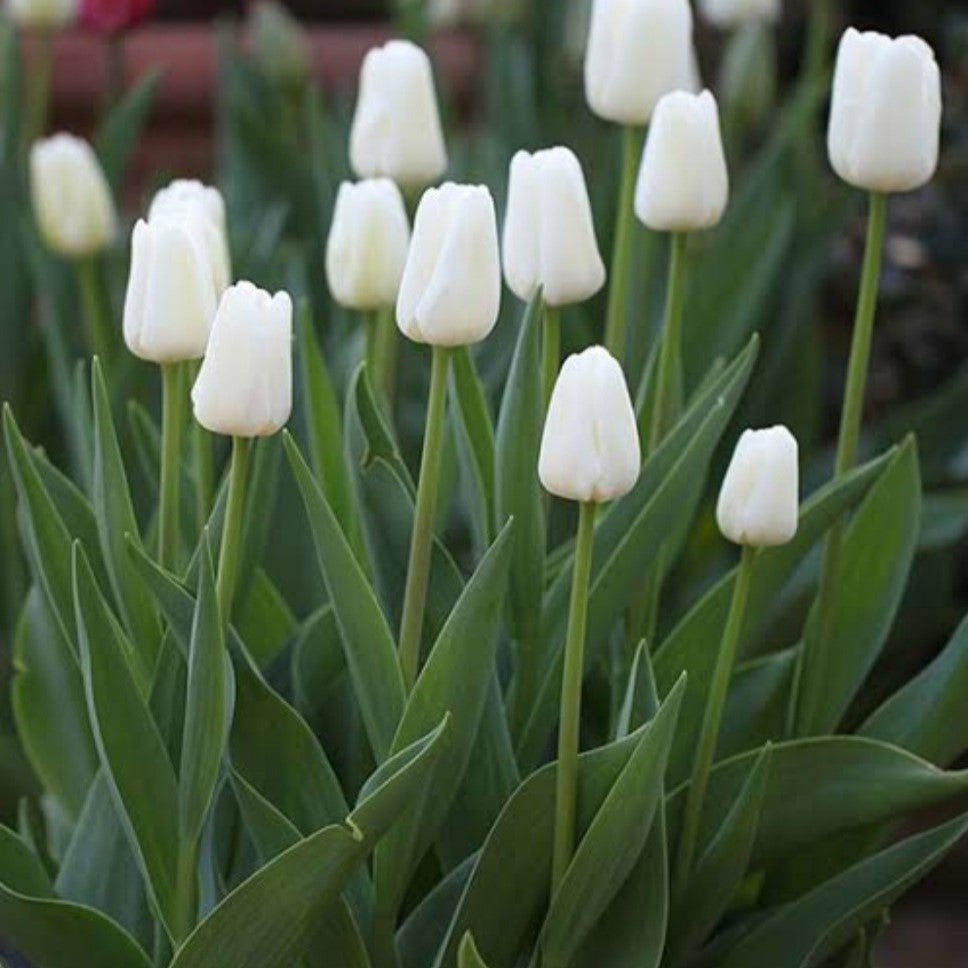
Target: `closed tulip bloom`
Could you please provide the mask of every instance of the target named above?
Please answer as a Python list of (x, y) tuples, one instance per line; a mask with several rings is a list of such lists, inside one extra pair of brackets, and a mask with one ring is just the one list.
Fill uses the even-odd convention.
[(832, 166), (840, 177), (857, 188), (886, 193), (910, 191), (921, 187), (932, 178), (938, 163), (942, 106), (940, 72), (931, 47), (919, 37), (906, 36), (895, 39), (873, 32), (862, 33), (848, 28), (840, 43), (834, 81), (827, 145)]
[(616, 359), (603, 347), (595, 346), (567, 359), (561, 369), (551, 397), (539, 455), (539, 475), (544, 488), (556, 496), (574, 501), (603, 503), (622, 497), (632, 489), (638, 479), (641, 463), (641, 451), (636, 419), (623, 371)]
[(509, 288), (522, 300), (529, 301), (540, 286), (546, 303), (555, 307), (579, 302), (593, 296), (604, 285), (606, 272), (597, 243), (591, 206), (581, 165), (572, 151), (562, 146), (530, 154), (521, 150), (514, 156), (510, 169), (508, 200), (503, 239), (504, 272)]
[(245, 438), (273, 435), (287, 423), (292, 410), (292, 302), (288, 294), (281, 292), (271, 295), (248, 282), (241, 282), (227, 290), (223, 296), (213, 325), (205, 356), (192, 392), (195, 419), (212, 433)]
[(447, 167), (447, 157), (429, 58), (421, 48), (407, 41), (395, 40), (369, 51), (362, 65), (358, 98), (350, 135), (350, 161), (359, 178), (387, 177), (406, 187), (421, 187), (437, 180)]
[(107, 247), (115, 236), (117, 219), (113, 198), (102, 168), (90, 145), (82, 139), (66, 134), (59, 134), (33, 144), (30, 157), (30, 174), (32, 202), (40, 233), (47, 247), (64, 258), (78, 259), (94, 255)]
[(209, 238), (212, 228), (202, 211), (190, 211), (157, 215), (136, 225), (132, 239), (131, 267), (124, 309), (123, 327), (126, 344), (133, 354), (148, 361), (164, 363), (201, 358), (204, 354), (220, 297), (226, 286), (221, 265), (213, 264), (213, 252)]
[(658, 105), (648, 135), (637, 185), (635, 207), (637, 216), (646, 226), (657, 231), (688, 232), (710, 228), (720, 222), (728, 201), (729, 181), (716, 101), (709, 91), (699, 95), (677, 92), (665, 96)]
[(693, 18), (688, 0), (595, 0), (592, 15), (585, 61), (585, 91), (590, 108), (602, 118), (627, 125), (644, 125), (648, 123), (658, 102), (663, 95), (676, 90), (697, 91), (699, 84), (693, 40)]
[(399, 329), (412, 341), (450, 347), (473, 344), (486, 338), (496, 323), (500, 305), (501, 275), (496, 218), (492, 195), (486, 187), (449, 183), (424, 193), (417, 212), (411, 243), (397, 301), (396, 318)]
[(717, 506), (717, 523), (723, 535), (736, 544), (757, 547), (779, 546), (788, 543), (796, 534), (798, 523), (798, 442), (785, 426), (776, 426), (766, 430), (746, 430), (739, 439), (722, 485)]
[(13, 22), (24, 28), (45, 31), (62, 27), (74, 22), (78, 14), (79, 0), (7, 0), (6, 11)]
[(704, 16), (709, 22), (718, 27), (733, 27), (748, 23), (764, 22), (771, 23), (777, 21), (781, 14), (781, 0), (701, 0), (700, 7)]
[(330, 292), (339, 304), (355, 310), (372, 310), (395, 304), (406, 261), (410, 239), (410, 228), (402, 196), (396, 184), (388, 179), (372, 179), (353, 184), (343, 182), (338, 193), (326, 249), (326, 269)]

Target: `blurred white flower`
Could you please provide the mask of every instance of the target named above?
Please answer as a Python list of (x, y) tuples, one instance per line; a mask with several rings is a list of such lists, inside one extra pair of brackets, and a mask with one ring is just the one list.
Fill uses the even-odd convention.
[(700, 8), (707, 21), (719, 27), (732, 27), (751, 22), (776, 22), (782, 13), (782, 0), (700, 0)]
[(49, 30), (67, 26), (76, 20), (81, 0), (6, 0), (6, 11), (12, 21), (22, 27), (38, 30)]

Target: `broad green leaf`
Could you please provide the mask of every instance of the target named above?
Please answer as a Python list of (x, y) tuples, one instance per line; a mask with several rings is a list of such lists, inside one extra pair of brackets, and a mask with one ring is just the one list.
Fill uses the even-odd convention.
[(553, 898), (539, 941), (545, 960), (550, 964), (567, 965), (620, 889), (640, 856), (664, 796), (664, 773), (675, 730), (685, 683), (684, 677), (642, 732), (640, 740), (580, 842), (562, 883)]
[(767, 744), (755, 760), (738, 798), (711, 842), (702, 854), (689, 878), (685, 893), (676, 903), (670, 929), (670, 957), (674, 963), (700, 946), (728, 908), (747, 871), (764, 799), (770, 766), (771, 747)]
[(97, 519), (102, 552), (111, 582), (113, 592), (135, 651), (142, 683), (147, 684), (157, 661), (160, 644), (160, 630), (152, 600), (140, 577), (129, 567), (126, 549), (127, 535), (137, 540), (139, 533), (121, 452), (113, 422), (108, 391), (99, 362), (95, 359), (92, 368), (91, 392), (93, 401), (95, 442), (92, 499)]
[(102, 767), (110, 783), (114, 801), (156, 907), (170, 930), (174, 925), (176, 905), (176, 860), (178, 856), (178, 794), (176, 777), (162, 739), (132, 671), (133, 656), (118, 623), (109, 612), (81, 548), (75, 548), (74, 582), (80, 647), (89, 714)]
[(495, 533), (494, 508), (495, 478), (495, 452), (494, 433), (485, 393), (469, 350), (465, 347), (453, 352), (450, 373), (450, 387), (451, 411), (457, 431), (458, 448), (467, 483), (466, 491), (471, 509), (471, 521), (478, 547), (483, 550), (487, 548)]
[(404, 709), (405, 692), (393, 638), (376, 598), (323, 494), (291, 437), (286, 435), (285, 444), (288, 457), (301, 491), (316, 543), (318, 558), (340, 628), (347, 659), (361, 711), (373, 751), (378, 761), (386, 757)]
[(362, 466), (365, 470), (374, 459), (382, 459), (388, 463), (414, 497), (416, 488), (405, 462), (402, 457), (381, 409), (376, 401), (364, 367), (360, 366), (355, 373), (348, 392), (348, 418), (353, 417), (358, 423), (363, 439)]
[(118, 925), (92, 908), (57, 899), (39, 863), (22, 841), (5, 828), (0, 828), (0, 934), (17, 951), (35, 965), (45, 968), (89, 968), (94, 963), (105, 968), (150, 968), (151, 963), (142, 950)]
[(961, 714), (961, 704), (968, 688), (968, 619), (964, 619), (945, 648), (929, 665), (878, 708), (858, 730), (859, 734), (899, 746), (942, 767), (952, 764), (968, 747), (968, 725)]
[(466, 932), (461, 942), (458, 953), (458, 968), (488, 968), (488, 967), (478, 950), (470, 932)]
[(124, 176), (132, 156), (139, 142), (152, 107), (163, 75), (156, 70), (147, 73), (134, 84), (117, 106), (107, 115), (96, 137), (97, 152), (108, 180), (115, 192), (119, 192), (123, 186)]
[[(684, 493), (691, 494), (701, 485), (714, 451), (740, 399), (754, 363), (758, 343), (756, 338), (701, 398), (694, 403), (644, 467), (638, 483), (628, 496), (616, 504), (596, 527), (588, 611), (588, 646), (586, 652), (586, 669), (590, 667), (616, 621), (640, 590), (656, 551), (679, 526), (681, 512), (690, 513), (691, 502), (682, 500)], [(537, 698), (517, 742), (519, 761), (528, 766), (538, 761), (553, 727), (560, 689), (571, 575), (570, 564), (556, 579), (546, 598), (544, 641), (550, 650)]]
[(69, 819), (75, 820), (79, 817), (98, 765), (97, 753), (88, 720), (82, 673), (77, 658), (58, 628), (45, 598), (36, 586), (29, 592), (15, 632), (13, 650), (14, 675), (11, 687), (13, 712), (19, 738), (32, 767), (48, 792), (55, 797)]
[(378, 908), (392, 914), (399, 910), (412, 872), (431, 843), (452, 802), (466, 770), (476, 738), (494, 668), (510, 560), (513, 523), (506, 524), (465, 589), (438, 638), (412, 692), (390, 750), (394, 753), (410, 745), (448, 711), (452, 717), (451, 735), (436, 764), (426, 799), (416, 802), (377, 849), (374, 862), (374, 877)]
[[(675, 743), (669, 769), (671, 781), (680, 782), (689, 773), (715, 664), (718, 645), (726, 622), (736, 576), (735, 567), (695, 604), (660, 646), (654, 660), (655, 674), (660, 695), (665, 695), (683, 670), (689, 675), (689, 685), (684, 700), (681, 727)], [(890, 457), (883, 457), (857, 469), (840, 482), (825, 485), (802, 505), (797, 536), (786, 546), (760, 550), (755, 559), (749, 599), (740, 646), (740, 654), (762, 633), (784, 588), (814, 546), (827, 530), (843, 513), (862, 499), (890, 461)]]
[(194, 850), (214, 795), (223, 753), (226, 744), (233, 697), (228, 694), (227, 659), (222, 622), (216, 594), (214, 568), (206, 534), (203, 538), (203, 550), (199, 586), (190, 643), (183, 741), (180, 758), (178, 800), (180, 837), (183, 844)]
[(539, 292), (532, 300), (523, 318), (500, 409), (496, 449), (495, 518), (502, 524), (512, 516), (516, 522), (509, 595), (512, 634), (518, 644), (515, 710), (519, 714), (528, 709), (530, 698), (528, 682), (535, 684), (541, 628), (541, 605), (545, 579), (546, 530), (544, 496), (537, 473), (539, 451), (544, 422), (544, 402), (541, 378), (541, 348), (542, 299)]
[(211, 968), (212, 964), (230, 963), (241, 968), (264, 968), (268, 965), (289, 965), (306, 954), (319, 916), (336, 900), (352, 873), (415, 797), (423, 796), (446, 733), (446, 720), (431, 734), (387, 762), (373, 778), (373, 786), (365, 791), (364, 799), (342, 824), (326, 827), (281, 853), (237, 888), (197, 927), (174, 957), (172, 968)]
[[(838, 579), (830, 602), (816, 601), (805, 630), (803, 666), (799, 685), (797, 719), (799, 735), (834, 732), (883, 648), (902, 596), (916, 548), (921, 512), (921, 491), (916, 447), (911, 437), (901, 447), (854, 516), (844, 536)], [(825, 636), (821, 630), (820, 609), (833, 608)]]
[(296, 619), (279, 590), (262, 568), (255, 567), (246, 594), (235, 606), (233, 622), (253, 658), (260, 667), (264, 668), (277, 658), (296, 631), (297, 625)]
[(928, 873), (968, 831), (968, 818), (963, 815), (947, 823), (907, 839), (859, 863), (823, 884), (805, 896), (783, 907), (750, 933), (724, 960), (722, 968), (805, 968), (819, 963), (834, 952), (881, 910), (889, 906), (909, 887)]

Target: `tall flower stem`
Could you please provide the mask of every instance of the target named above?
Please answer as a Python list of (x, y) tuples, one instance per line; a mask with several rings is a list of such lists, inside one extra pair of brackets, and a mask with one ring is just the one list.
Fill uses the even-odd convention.
[[(852, 341), (834, 471), (834, 480), (842, 479), (855, 465), (859, 446), (865, 394), (875, 320), (887, 219), (887, 195), (871, 193), (866, 247)], [(816, 704), (821, 694), (830, 647), (830, 625), (835, 608), (841, 568), (844, 521), (840, 520), (831, 527), (826, 538), (821, 566), (817, 604), (818, 614), (817, 634), (804, 654), (800, 678), (796, 733), (801, 736), (810, 735), (819, 728)]]
[(211, 511), (214, 482), (214, 474), (211, 436), (207, 430), (196, 422), (192, 425), (191, 437), (195, 483), (195, 498), (196, 524), (199, 535), (206, 525)]
[(543, 360), (542, 364), (543, 378), (543, 396), (545, 409), (547, 409), (560, 367), (561, 338), (560, 333), (561, 318), (560, 309), (544, 304), (543, 346)]
[(553, 859), (551, 888), (553, 896), (562, 883), (574, 851), (577, 793), (580, 721), (589, 584), (591, 571), (596, 504), (589, 502), (581, 505), (572, 579), (571, 598), (562, 683), (559, 727)]
[(106, 58), (105, 99), (106, 108), (110, 110), (115, 107), (123, 100), (125, 92), (125, 34), (119, 31), (107, 37), (105, 54)]
[(366, 362), (370, 378), (376, 391), (383, 397), (385, 403), (391, 408), (395, 392), (397, 352), (396, 338), (396, 329), (392, 307), (382, 307), (372, 313), (367, 334)]
[(605, 335), (605, 346), (621, 363), (624, 358), (626, 343), (628, 289), (634, 220), (634, 207), (635, 185), (641, 152), (642, 132), (633, 126), (626, 126), (623, 131), (623, 140), (621, 186), (617, 213), (610, 273), (609, 293)]
[(36, 51), (31, 71), (28, 72), (27, 115), (24, 130), (25, 142), (28, 147), (45, 133), (48, 119), (53, 61), (53, 33), (47, 29), (36, 33)]
[(172, 570), (176, 569), (179, 542), (181, 457), (184, 415), (184, 367), (182, 363), (165, 363), (161, 366), (162, 382), (162, 442), (159, 496), (158, 562), (162, 567)]
[(228, 498), (219, 557), (217, 580), (217, 594), (222, 622), (226, 626), (230, 623), (241, 549), (247, 478), (252, 440), (241, 437), (233, 438)]
[(695, 757), (691, 781), (688, 792), (679, 844), (675, 874), (675, 896), (681, 897), (689, 879), (694, 858), (700, 818), (718, 740), (721, 722), (743, 626), (757, 549), (744, 545), (734, 586), (731, 606), (713, 675)]
[(450, 351), (447, 347), (434, 346), (432, 371), (425, 433), (411, 542), (399, 641), (400, 661), (405, 683), (408, 689), (412, 688), (419, 671), (421, 642), (430, 566), (434, 522), (438, 495)]
[(110, 310), (106, 303), (106, 297), (98, 259), (93, 256), (79, 260), (74, 263), (82, 305), (82, 311), (89, 352), (99, 357), (103, 366), (108, 369), (113, 353), (113, 335), (110, 329)]

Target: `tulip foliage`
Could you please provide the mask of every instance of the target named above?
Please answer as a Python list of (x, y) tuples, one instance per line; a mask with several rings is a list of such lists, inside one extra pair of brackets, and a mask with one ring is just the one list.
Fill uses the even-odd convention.
[[(120, 242), (115, 196), (155, 90), (148, 78), (112, 110), (93, 146), (54, 145), (49, 178), (8, 199), (6, 174), (25, 184), (30, 166), (13, 110), (0, 111), (0, 200), (21, 217), (0, 220), (0, 247), (30, 255), (0, 294), (0, 312), (24, 331), (36, 301), (50, 421), (38, 424), (29, 380), (9, 374), (0, 497), (2, 553), (23, 547), (23, 581), (8, 580), (12, 662), (10, 743), (18, 802), (0, 829), (0, 948), (42, 968), (288, 968), (846, 968), (867, 963), (891, 905), (968, 833), (968, 775), (952, 767), (967, 750), (968, 627), (939, 595), (930, 628), (904, 593), (937, 577), (968, 520), (950, 427), (968, 398), (963, 373), (913, 414), (858, 432), (866, 360), (852, 364), (834, 474), (817, 434), (816, 307), (824, 255), (852, 212), (849, 189), (825, 183), (813, 151), (821, 85), (805, 76), (759, 152), (735, 159), (712, 92), (696, 94), (691, 8), (677, 0), (599, 1), (586, 66), (587, 109), (546, 84), (548, 64), (502, 20), (488, 83), (511, 91), (489, 118), (488, 143), (442, 127), (430, 60), (411, 42), (392, 42), (366, 57), (353, 124), (303, 77), (279, 73), (224, 44), (219, 190), (180, 180), (154, 196)], [(885, 661), (915, 634), (948, 642), (909, 682), (885, 682)], [(872, 40), (848, 40), (873, 71), (924, 54), (918, 43), (878, 52)], [(833, 162), (868, 190), (867, 154), (831, 135)], [(563, 147), (525, 152), (519, 122), (542, 103), (540, 140)], [(872, 325), (877, 279), (864, 271), (857, 329)], [(666, 38), (653, 76), (639, 48), (654, 28)], [(65, 205), (94, 226), (83, 245), (66, 217)], [(620, 122), (626, 163), (602, 151)], [(707, 4), (721, 26), (734, 22), (733, 4)], [(745, 4), (762, 27), (774, 5)], [(872, 241), (887, 199), (874, 195)]]

